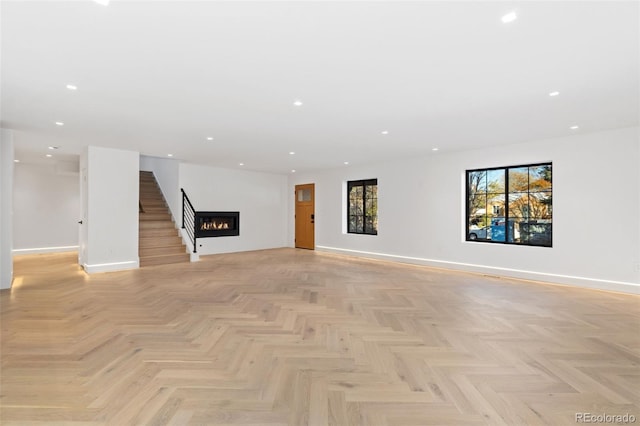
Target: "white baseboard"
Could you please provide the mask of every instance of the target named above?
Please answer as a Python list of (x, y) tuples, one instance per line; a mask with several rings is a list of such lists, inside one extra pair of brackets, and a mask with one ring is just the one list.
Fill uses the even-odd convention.
[(85, 271), (90, 274), (95, 273), (108, 272), (121, 271), (126, 270), (135, 269), (139, 268), (139, 259), (134, 261), (121, 262), (98, 264), (83, 264), (82, 266)]
[(29, 254), (55, 253), (58, 252), (77, 252), (79, 247), (79, 246), (75, 245), (76, 246), (47, 247), (38, 248), (18, 249), (13, 249), (12, 253), (16, 255)]
[(323, 246), (315, 246), (318, 251), (352, 256), (373, 259), (433, 267), (469, 272), (487, 274), (504, 277), (545, 282), (578, 287), (635, 294), (640, 294), (640, 284), (636, 283), (624, 282), (554, 274), (539, 272), (472, 264), (413, 257), (395, 255)]

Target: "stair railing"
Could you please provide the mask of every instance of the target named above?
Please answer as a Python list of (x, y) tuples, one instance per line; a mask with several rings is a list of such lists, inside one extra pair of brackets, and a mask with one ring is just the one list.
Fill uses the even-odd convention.
[(195, 210), (187, 195), (185, 191), (181, 187), (182, 197), (182, 229), (185, 229), (193, 245), (193, 253), (197, 252), (196, 244), (197, 236), (196, 238), (195, 219)]

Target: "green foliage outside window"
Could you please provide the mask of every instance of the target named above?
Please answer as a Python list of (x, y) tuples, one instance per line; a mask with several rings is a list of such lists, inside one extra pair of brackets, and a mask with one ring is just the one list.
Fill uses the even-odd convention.
[(467, 171), (467, 240), (552, 247), (552, 163), (541, 164), (476, 170)]
[(378, 224), (377, 203), (377, 179), (368, 179), (370, 180), (348, 181), (348, 188), (347, 203), (348, 209), (347, 215), (348, 223), (348, 232), (351, 233), (377, 235)]

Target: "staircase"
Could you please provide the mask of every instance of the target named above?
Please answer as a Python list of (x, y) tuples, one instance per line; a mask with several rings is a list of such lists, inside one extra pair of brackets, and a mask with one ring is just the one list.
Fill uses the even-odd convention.
[(189, 262), (190, 256), (176, 228), (162, 193), (152, 172), (146, 172), (140, 171), (140, 188), (139, 197), (140, 201), (139, 222), (139, 251), (140, 267), (145, 266)]

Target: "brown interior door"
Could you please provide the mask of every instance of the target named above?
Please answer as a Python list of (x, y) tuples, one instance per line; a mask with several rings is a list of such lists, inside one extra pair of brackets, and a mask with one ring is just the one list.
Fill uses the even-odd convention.
[(296, 185), (295, 190), (295, 247), (314, 250), (315, 246), (315, 236), (314, 211), (315, 205), (314, 200), (315, 196), (314, 191), (314, 184), (305, 184), (303, 185)]

